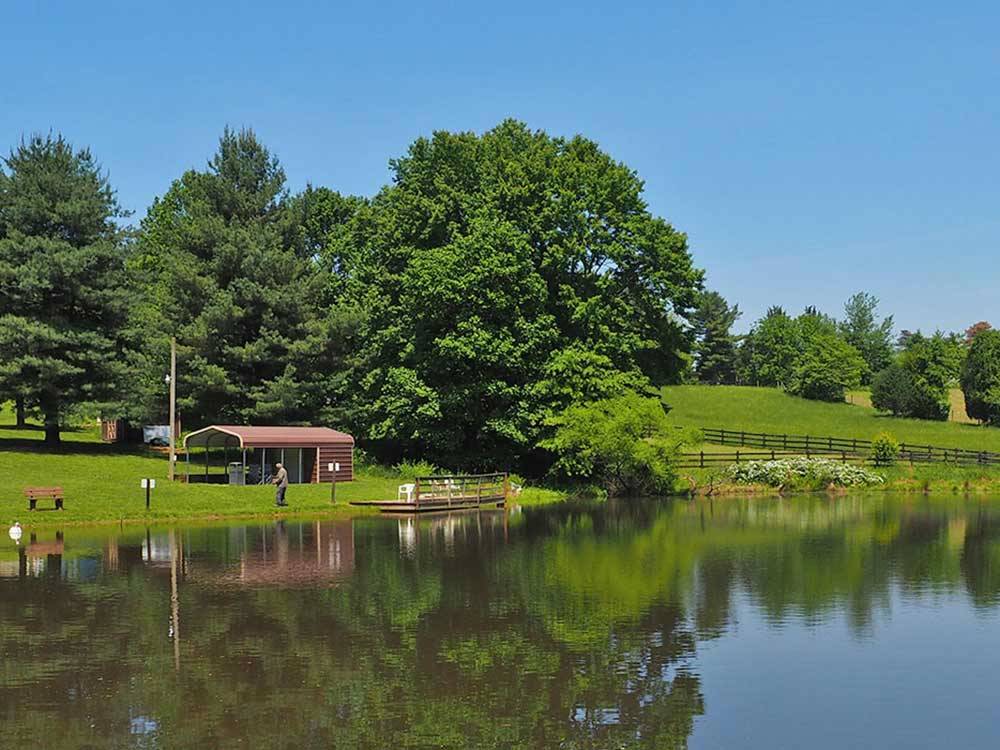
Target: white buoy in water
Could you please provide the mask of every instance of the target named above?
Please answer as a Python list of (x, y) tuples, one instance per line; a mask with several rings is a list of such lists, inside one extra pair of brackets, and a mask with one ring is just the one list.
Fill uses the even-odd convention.
[(9, 532), (9, 536), (15, 543), (19, 543), (21, 539), (22, 535), (22, 530), (21, 526), (19, 522), (15, 522), (13, 526), (10, 527)]

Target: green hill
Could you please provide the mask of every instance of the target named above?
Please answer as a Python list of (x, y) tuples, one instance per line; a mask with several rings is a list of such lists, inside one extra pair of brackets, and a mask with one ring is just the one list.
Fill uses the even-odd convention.
[(663, 389), (663, 399), (671, 406), (670, 417), (678, 425), (775, 433), (869, 439), (880, 432), (887, 431), (903, 442), (976, 450), (1000, 451), (1000, 429), (968, 424), (897, 418), (881, 414), (870, 407), (845, 403), (817, 402), (790, 396), (778, 389), (737, 386), (671, 386)]

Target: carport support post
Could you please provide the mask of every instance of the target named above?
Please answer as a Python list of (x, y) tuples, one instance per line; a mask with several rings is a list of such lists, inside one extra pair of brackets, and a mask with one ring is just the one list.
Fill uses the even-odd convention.
[(171, 346), (170, 374), (169, 387), (169, 418), (170, 422), (169, 431), (169, 455), (168, 478), (172, 482), (175, 478), (176, 443), (176, 337), (171, 337)]

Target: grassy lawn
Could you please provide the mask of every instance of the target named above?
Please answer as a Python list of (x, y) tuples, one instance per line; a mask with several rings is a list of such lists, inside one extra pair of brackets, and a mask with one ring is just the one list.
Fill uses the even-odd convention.
[[(39, 428), (16, 430), (9, 409), (0, 413), (0, 474), (5, 480), (0, 499), (6, 524), (16, 520), (33, 525), (79, 523), (99, 521), (161, 521), (175, 519), (246, 518), (258, 516), (343, 516), (377, 512), (348, 505), (351, 500), (394, 500), (398, 485), (414, 478), (383, 469), (357, 471), (355, 481), (337, 484), (337, 506), (331, 506), (331, 485), (290, 485), (287, 497), (290, 507), (279, 512), (274, 506), (274, 489), (266, 486), (231, 487), (226, 485), (171, 483), (166, 479), (168, 462), (165, 455), (142, 448), (126, 449), (101, 443), (97, 426), (85, 426), (64, 433), (65, 444), (56, 451), (47, 450), (42, 442), (43, 434)], [(62, 486), (65, 494), (65, 511), (39, 510), (29, 514), (21, 489), (26, 486)], [(527, 487), (518, 502), (537, 504), (562, 500), (562, 492)], [(140, 488), (141, 478), (155, 478), (158, 484), (152, 492), (151, 511), (145, 511), (145, 491)], [(39, 501), (39, 509), (52, 508), (50, 501)]]
[(870, 439), (879, 432), (888, 431), (902, 442), (979, 450), (1000, 451), (1000, 429), (956, 422), (941, 422), (896, 418), (880, 414), (869, 407), (847, 403), (823, 403), (790, 396), (777, 389), (734, 386), (671, 386), (663, 389), (664, 401), (671, 406), (670, 417), (678, 426), (713, 427), (760, 432)]

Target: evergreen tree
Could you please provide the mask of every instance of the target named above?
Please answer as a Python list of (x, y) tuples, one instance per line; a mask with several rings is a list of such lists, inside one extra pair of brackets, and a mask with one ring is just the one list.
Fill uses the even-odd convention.
[(75, 150), (62, 136), (34, 136), (18, 145), (3, 162), (0, 181), (0, 393), (17, 399), (19, 406), (38, 409), (44, 421), (46, 443), (59, 444), (60, 430), (72, 408), (113, 398), (122, 373), (123, 342), (120, 333), (127, 315), (124, 266), (123, 234), (114, 220), (124, 215), (106, 176), (87, 149)]
[(844, 306), (845, 316), (839, 327), (841, 334), (845, 340), (860, 352), (868, 367), (868, 373), (875, 373), (885, 368), (892, 361), (893, 345), (892, 335), (893, 323), (892, 315), (879, 322), (876, 315), (879, 300), (869, 293), (859, 292), (851, 297)]
[(357, 309), (336, 304), (323, 263), (333, 261), (324, 254), (325, 236), (341, 225), (355, 207), (330, 191), (308, 189), (302, 196), (288, 197), (282, 167), (250, 130), (226, 130), (206, 171), (187, 171), (164, 196), (155, 200), (145, 219), (131, 268), (143, 300), (133, 319), (133, 329), (144, 342), (142, 359), (133, 369), (138, 374), (128, 402), (129, 412), (145, 418), (163, 408), (162, 375), (170, 336), (177, 336), (179, 346), (178, 403), (188, 423), (197, 425), (213, 421), (287, 423), (344, 421), (341, 394), (347, 356), (360, 321)]
[(738, 305), (730, 306), (718, 292), (706, 291), (699, 296), (698, 304), (691, 318), (695, 339), (695, 372), (699, 382), (713, 384), (730, 384), (736, 380), (736, 347), (738, 338), (731, 333), (732, 327), (741, 314)]

